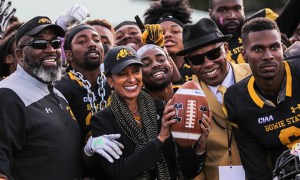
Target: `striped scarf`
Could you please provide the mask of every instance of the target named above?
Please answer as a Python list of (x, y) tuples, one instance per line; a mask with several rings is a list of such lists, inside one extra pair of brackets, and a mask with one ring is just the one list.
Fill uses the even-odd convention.
[[(142, 90), (138, 97), (138, 108), (141, 115), (141, 119), (143, 126), (141, 129), (135, 121), (134, 118), (127, 105), (123, 98), (115, 92), (111, 96), (111, 103), (110, 107), (112, 111), (116, 118), (118, 124), (129, 139), (135, 143), (135, 151), (140, 150), (144, 146), (152, 139), (156, 138), (158, 135), (157, 121), (157, 117), (156, 108), (153, 100), (148, 94), (143, 91)], [(169, 170), (168, 172), (167, 164), (164, 157), (162, 153), (161, 154), (163, 161), (156, 163), (156, 179), (161, 180), (166, 180), (170, 179)], [(150, 175), (150, 171), (146, 171), (136, 178), (138, 180), (142, 179), (145, 180), (151, 179)]]

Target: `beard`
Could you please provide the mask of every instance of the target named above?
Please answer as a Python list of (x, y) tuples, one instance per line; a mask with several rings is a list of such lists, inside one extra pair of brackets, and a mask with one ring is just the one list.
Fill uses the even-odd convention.
[[(98, 68), (100, 68), (101, 60), (102, 62), (101, 54), (103, 54), (103, 51), (100, 52), (99, 50), (92, 49), (88, 51), (85, 54), (84, 59), (85, 57), (84, 62), (84, 66), (89, 70), (94, 70)], [(89, 58), (89, 54), (91, 53), (95, 53), (99, 54), (99, 58)]]
[(213, 16), (212, 19), (216, 24), (220, 30), (224, 35), (232, 34), (234, 38), (235, 37), (239, 37), (241, 33), (242, 26), (244, 22), (243, 18), (242, 20), (233, 21), (236, 25), (237, 26), (236, 29), (230, 29), (225, 26), (228, 24), (222, 24), (219, 22), (221, 21), (215, 18)]
[(167, 80), (163, 81), (164, 82), (158, 84), (156, 83), (150, 83), (146, 81), (143, 81), (145, 88), (151, 91), (156, 91), (154, 92), (160, 91), (166, 88), (171, 82), (171, 80)]
[(100, 59), (97, 61), (88, 59), (87, 57), (86, 60), (84, 62), (84, 66), (89, 70), (94, 70), (100, 67), (101, 62)]
[(44, 66), (42, 62), (39, 60), (30, 60), (30, 58), (26, 55), (24, 55), (24, 64), (27, 69), (34, 75), (44, 82), (47, 83), (49, 83), (60, 80), (62, 76), (62, 61), (61, 59), (57, 59), (56, 64), (56, 66), (52, 67), (48, 67)]

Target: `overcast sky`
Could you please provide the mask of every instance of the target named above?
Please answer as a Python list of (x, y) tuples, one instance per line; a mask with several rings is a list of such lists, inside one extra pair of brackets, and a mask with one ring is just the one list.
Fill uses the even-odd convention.
[[(50, 17), (52, 21), (55, 21), (62, 13), (71, 8), (72, 4), (79, 3), (87, 7), (90, 12), (91, 16), (89, 19), (96, 19), (94, 18), (106, 19), (115, 25), (125, 20), (130, 20), (134, 21), (134, 16), (139, 15), (143, 21), (142, 16), (144, 12), (149, 6), (150, 1), (136, 0), (12, 0), (12, 8), (17, 8), (16, 16), (22, 21), (27, 21), (34, 17), (34, 16), (43, 15)], [(194, 23), (198, 20), (203, 17), (208, 17), (207, 12), (195, 11), (192, 16)]]

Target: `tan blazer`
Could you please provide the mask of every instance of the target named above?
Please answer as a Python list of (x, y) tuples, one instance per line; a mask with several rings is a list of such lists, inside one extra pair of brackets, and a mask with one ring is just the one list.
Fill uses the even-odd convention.
[[(198, 78), (194, 78), (193, 81), (199, 83), (205, 94), (207, 98), (209, 106), (212, 110), (215, 121), (213, 121), (213, 127), (208, 137), (207, 142), (207, 153), (206, 164), (204, 169), (202, 173), (194, 179), (219, 180), (218, 166), (229, 166), (228, 138), (225, 119), (224, 115), (222, 111), (222, 107), (221, 105), (205, 83), (201, 81), (199, 82)], [(240, 81), (251, 74), (251, 71), (249, 65), (245, 63), (240, 64), (236, 64), (230, 63), (234, 73), (235, 83)], [(241, 165), (240, 158), (235, 139), (232, 138), (231, 148), (232, 156), (232, 160), (231, 165)], [(228, 125), (229, 129), (229, 135), (231, 132), (231, 126)]]

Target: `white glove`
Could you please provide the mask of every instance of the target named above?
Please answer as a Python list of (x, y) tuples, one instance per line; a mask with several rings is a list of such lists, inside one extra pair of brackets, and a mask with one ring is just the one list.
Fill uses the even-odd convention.
[(113, 163), (113, 158), (118, 159), (121, 157), (119, 156), (123, 154), (122, 153), (121, 149), (125, 148), (124, 147), (122, 144), (114, 140), (117, 139), (122, 135), (118, 134), (108, 134), (110, 135), (105, 135), (97, 137), (91, 137), (89, 138), (87, 143), (84, 148), (84, 151), (87, 156), (91, 156), (96, 153), (100, 154), (102, 156), (108, 160), (109, 162)]
[(85, 18), (90, 17), (90, 14), (86, 7), (80, 4), (74, 4), (66, 13), (58, 18), (56, 23), (61, 26), (64, 30), (67, 30), (67, 28), (73, 25), (81, 23)]

